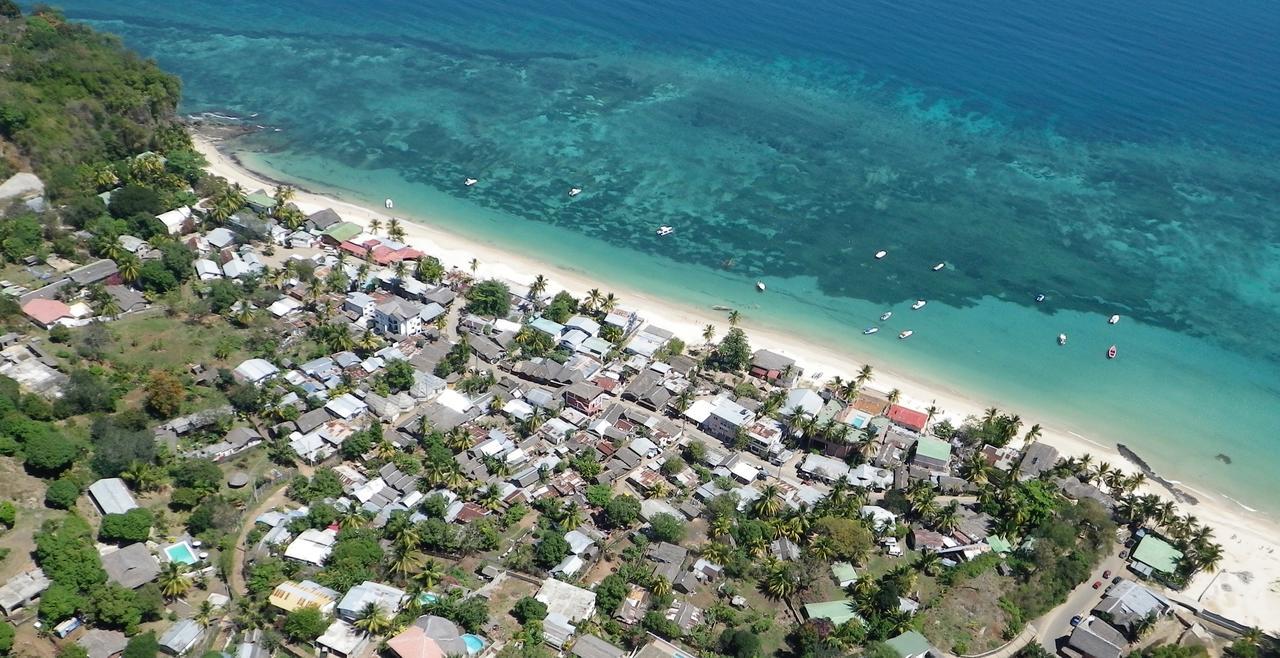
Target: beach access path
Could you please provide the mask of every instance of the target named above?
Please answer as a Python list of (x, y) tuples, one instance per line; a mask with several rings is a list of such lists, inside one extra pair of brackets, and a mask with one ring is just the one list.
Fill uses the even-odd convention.
[[(1180, 487), (1192, 490), (1200, 501), (1197, 506), (1179, 505), (1180, 514), (1191, 512), (1214, 530), (1215, 539), (1223, 544), (1223, 575), (1199, 574), (1185, 592), (1197, 592), (1203, 605), (1228, 617), (1280, 633), (1280, 553), (1280, 525), (1273, 519), (1244, 509), (1218, 495), (1194, 489), (1194, 483), (1179, 483)], [(648, 322), (672, 331), (689, 345), (702, 344), (701, 329), (711, 323), (721, 336), (728, 326), (724, 313), (684, 306), (639, 290), (596, 279), (569, 266), (542, 261), (525, 252), (508, 251), (434, 227), (425, 216), (421, 222), (402, 221), (406, 242), (439, 259), (445, 267), (469, 270), (473, 259), (479, 263), (475, 276), (529, 284), (538, 273), (548, 277), (548, 291), (566, 290), (579, 298), (592, 288), (611, 289), (622, 301), (622, 307), (636, 311)], [(772, 350), (794, 358), (808, 372), (851, 377), (869, 362), (876, 372), (868, 386), (880, 390), (899, 389), (905, 406), (923, 408), (932, 404), (945, 411), (934, 418), (959, 424), (967, 417), (980, 417), (995, 400), (974, 400), (963, 392), (963, 382), (927, 382), (893, 369), (892, 364), (882, 363), (873, 354), (856, 355), (804, 340), (783, 329), (761, 325), (748, 316), (741, 324), (753, 347)], [(1058, 448), (1063, 457), (1094, 455), (1096, 464), (1104, 460), (1128, 473), (1139, 472), (1139, 467), (1125, 458), (1112, 441), (1088, 439), (1030, 409), (1018, 409), (1025, 424), (1040, 423), (1045, 431), (1040, 441)], [(209, 162), (209, 172), (241, 185), (248, 193), (261, 189), (269, 192), (280, 182), (247, 169), (230, 154), (219, 151), (219, 142), (196, 134), (193, 143)], [(390, 217), (385, 211), (299, 189), (294, 204), (307, 213), (331, 207), (347, 221), (366, 227), (375, 219), (384, 227)], [(1136, 493), (1153, 493), (1172, 499), (1171, 493), (1157, 483), (1148, 483)], [(805, 379), (800, 385), (819, 386), (824, 382)]]

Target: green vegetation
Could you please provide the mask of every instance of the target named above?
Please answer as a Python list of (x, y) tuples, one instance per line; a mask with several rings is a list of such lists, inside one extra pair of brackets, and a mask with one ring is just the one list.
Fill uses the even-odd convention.
[(286, 637), (293, 641), (307, 643), (311, 642), (323, 634), (331, 622), (317, 607), (305, 607), (288, 613), (285, 618), (282, 629)]
[(706, 360), (707, 366), (715, 370), (738, 373), (746, 370), (750, 364), (752, 353), (750, 345), (744, 332), (736, 327), (732, 327), (719, 344)]
[(491, 317), (505, 317), (510, 311), (510, 291), (507, 285), (500, 281), (491, 279), (476, 283), (466, 292), (467, 302), (466, 311), (479, 315)]
[(153, 514), (145, 508), (137, 508), (122, 514), (109, 514), (104, 517), (99, 532), (99, 538), (104, 541), (123, 543), (130, 543), (146, 541), (150, 534), (153, 521)]

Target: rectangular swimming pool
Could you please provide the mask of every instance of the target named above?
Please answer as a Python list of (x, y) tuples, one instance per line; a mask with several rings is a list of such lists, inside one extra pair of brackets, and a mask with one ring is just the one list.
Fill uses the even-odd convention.
[(182, 542), (168, 546), (164, 550), (165, 554), (171, 562), (176, 562), (188, 565), (192, 565), (196, 564), (198, 560), (191, 545), (186, 542)]

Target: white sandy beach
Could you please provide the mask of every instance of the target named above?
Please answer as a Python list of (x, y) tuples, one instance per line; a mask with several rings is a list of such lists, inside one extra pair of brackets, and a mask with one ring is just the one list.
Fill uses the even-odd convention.
[[(1249, 512), (1229, 499), (1195, 488), (1194, 483), (1179, 483), (1201, 501), (1198, 505), (1182, 508), (1213, 528), (1215, 537), (1225, 551), (1220, 574), (1200, 574), (1183, 593), (1185, 597), (1199, 600), (1208, 608), (1231, 619), (1280, 633), (1280, 553), (1280, 527), (1260, 514)], [(440, 259), (445, 267), (468, 268), (473, 258), (479, 262), (477, 276), (528, 284), (538, 273), (548, 277), (551, 291), (564, 289), (579, 297), (592, 287), (617, 294), (624, 308), (635, 310), (649, 322), (673, 331), (690, 345), (701, 344), (702, 327), (713, 323), (721, 336), (729, 326), (723, 314), (680, 305), (528, 257), (465, 238), (420, 223), (403, 221), (407, 242)], [(946, 411), (940, 416), (955, 421), (981, 414), (986, 407), (1001, 405), (996, 400), (973, 400), (947, 386), (922, 381), (892, 370), (892, 366), (871, 360), (875, 375), (870, 386), (882, 390), (900, 389), (904, 403), (922, 408), (932, 403)], [(742, 324), (754, 348), (767, 348), (795, 358), (808, 373), (823, 372), (822, 381), (838, 374), (849, 379), (864, 365), (848, 355), (804, 342), (782, 332), (752, 325), (749, 317)], [(1095, 459), (1129, 471), (1138, 471), (1102, 436), (1093, 441), (1045, 424), (1043, 442), (1057, 447), (1066, 457), (1092, 453)], [(243, 167), (218, 149), (213, 139), (195, 136), (196, 145), (210, 162), (209, 171), (243, 186), (246, 191), (271, 190), (275, 183)], [(365, 226), (376, 217), (384, 226), (389, 216), (385, 212), (299, 190), (294, 203), (308, 213), (327, 207), (337, 210), (346, 220)], [(1034, 410), (1017, 409), (1026, 427), (1037, 421)], [(1144, 490), (1170, 498), (1163, 486), (1150, 482)]]

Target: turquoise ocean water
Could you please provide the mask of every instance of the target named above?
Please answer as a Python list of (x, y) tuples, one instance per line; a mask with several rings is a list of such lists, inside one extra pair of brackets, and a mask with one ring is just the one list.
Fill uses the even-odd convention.
[[(1280, 174), (1275, 158), (1280, 140), (1280, 9), (1259, 0), (1234, 3), (1150, 2), (975, 3), (806, 0), (800, 2), (631, 0), (437, 0), (166, 2), (67, 0), (68, 15), (112, 32), (185, 79), (184, 110), (247, 117), (272, 129), (244, 140), (247, 162), (281, 177), (377, 204), (389, 195), (406, 216), (430, 217), (445, 228), (703, 308), (718, 304), (740, 306), (753, 323), (785, 327), (1007, 409), (1042, 409), (1054, 423), (1098, 441), (1127, 443), (1164, 475), (1280, 513), (1280, 480), (1272, 474), (1280, 435)], [(880, 335), (865, 338), (860, 331), (889, 308), (897, 313)], [(669, 239), (652, 236), (661, 223), (678, 227)], [(917, 297), (931, 302), (923, 312), (906, 310)], [(1121, 357), (1109, 363), (1103, 353), (1114, 342)], [(905, 327), (916, 331), (910, 342), (892, 338)], [(765, 296), (751, 289), (758, 278), (770, 286)], [(571, 185), (586, 189), (576, 200), (564, 195)]]

